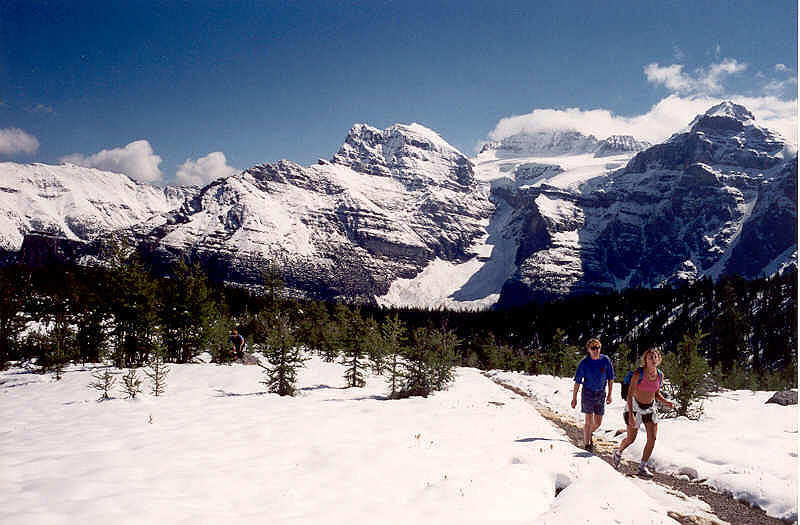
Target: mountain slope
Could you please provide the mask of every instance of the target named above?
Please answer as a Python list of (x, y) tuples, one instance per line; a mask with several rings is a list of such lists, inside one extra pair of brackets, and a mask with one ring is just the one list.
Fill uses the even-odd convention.
[(796, 260), (797, 208), (796, 196), (797, 157), (786, 158), (786, 145), (780, 136), (755, 124), (752, 115), (744, 108), (726, 101), (694, 119), (688, 132), (675, 135), (665, 142), (638, 153), (624, 168), (561, 189), (546, 185), (513, 187), (497, 195), (514, 204), (518, 214), (527, 225), (522, 232), (517, 256), (518, 272), (505, 284), (500, 304), (510, 305), (557, 296), (636, 286), (651, 287), (736, 272), (750, 278)]
[(474, 241), (483, 234), (493, 207), (486, 192), (481, 191), (468, 159), (433, 132), (419, 125), (398, 125), (382, 130), (359, 124), (354, 126), (332, 161), (306, 167), (288, 161), (256, 166), (238, 175), (213, 182), (180, 209), (171, 214), (166, 224), (150, 232), (148, 238), (156, 240), (156, 252), (190, 251), (202, 259), (226, 259), (227, 266), (219, 277), (236, 281), (258, 281), (258, 267), (268, 261), (278, 266), (285, 274), (289, 286), (311, 295), (356, 297), (382, 295), (396, 278), (416, 276), (431, 259), (462, 261), (472, 256), (467, 252)]
[[(290, 290), (299, 294), (398, 305), (465, 307), (506, 306), (577, 294), (639, 286), (654, 287), (735, 273), (751, 278), (796, 264), (797, 206), (797, 156), (779, 135), (759, 126), (748, 109), (726, 101), (694, 119), (687, 130), (651, 147), (631, 137), (612, 136), (600, 141), (573, 131), (520, 135), (487, 145), (471, 160), (430, 130), (417, 124), (392, 126), (383, 130), (356, 123), (332, 159), (306, 167), (287, 161), (260, 165), (197, 189), (158, 188), (133, 182), (125, 176), (72, 166), (0, 164), (0, 248), (18, 251), (25, 233), (40, 231), (83, 242), (123, 231), (159, 269), (184, 255), (204, 263), (212, 278), (245, 284), (258, 282), (267, 263), (281, 271)], [(73, 246), (56, 250), (58, 257), (85, 261), (91, 250)], [(47, 243), (30, 243), (31, 251), (53, 251)], [(25, 261), (47, 261), (36, 252)]]
[(40, 232), (76, 240), (91, 240), (110, 231), (133, 226), (178, 207), (194, 189), (169, 187), (162, 188), (134, 181), (125, 175), (67, 164), (59, 165), (0, 163), (0, 249), (8, 251), (20, 250), (25, 234), (32, 232)]

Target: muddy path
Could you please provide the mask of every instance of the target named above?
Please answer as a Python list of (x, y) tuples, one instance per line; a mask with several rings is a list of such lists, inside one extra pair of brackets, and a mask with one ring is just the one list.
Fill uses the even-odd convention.
[[(765, 511), (733, 498), (728, 494), (722, 493), (703, 483), (704, 480), (690, 480), (656, 472), (652, 480), (662, 486), (689, 496), (701, 499), (711, 507), (711, 512), (722, 521), (693, 516), (684, 516), (674, 512), (669, 513), (670, 517), (684, 524), (710, 524), (729, 523), (735, 525), (785, 525), (789, 523), (766, 515)], [(490, 378), (499, 385), (531, 401), (539, 413), (546, 419), (564, 431), (572, 444), (581, 448), (583, 440), (583, 427), (537, 403), (528, 393), (515, 387)], [(594, 440), (594, 454), (612, 465), (613, 450), (617, 447), (617, 443), (598, 439), (595, 435)], [(623, 459), (619, 472), (625, 475), (632, 475), (638, 470), (638, 464)]]

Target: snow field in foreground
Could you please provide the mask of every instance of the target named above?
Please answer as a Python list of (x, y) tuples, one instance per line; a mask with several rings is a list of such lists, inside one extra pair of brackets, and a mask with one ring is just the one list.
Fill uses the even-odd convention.
[(474, 369), (459, 367), (454, 385), (425, 399), (387, 400), (384, 379), (372, 375), (365, 388), (342, 389), (344, 367), (314, 358), (299, 372), (299, 395), (291, 399), (265, 393), (262, 370), (256, 366), (171, 365), (166, 394), (157, 398), (144, 393), (134, 400), (117, 398), (97, 403), (97, 392), (90, 390), (91, 368), (69, 367), (61, 381), (16, 369), (0, 372), (0, 508), (1, 523), (488, 523), (677, 523), (666, 515), (669, 498), (651, 496), (603, 461), (569, 444), (564, 435), (543, 419), (529, 402), (495, 384)]

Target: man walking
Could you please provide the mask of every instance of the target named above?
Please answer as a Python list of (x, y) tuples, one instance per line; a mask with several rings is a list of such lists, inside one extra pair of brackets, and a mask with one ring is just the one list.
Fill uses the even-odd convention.
[[(593, 452), (592, 434), (601, 425), (606, 403), (610, 405), (612, 398), (612, 392), (614, 375), (613, 366), (608, 356), (600, 353), (601, 343), (597, 338), (591, 338), (586, 342), (587, 357), (583, 358), (579, 364), (575, 374), (573, 396), (571, 406), (575, 409), (577, 402), (577, 393), (582, 383), (581, 402), (581, 412), (585, 414), (584, 433), (584, 447), (588, 452)], [(608, 390), (605, 394), (606, 385)]]

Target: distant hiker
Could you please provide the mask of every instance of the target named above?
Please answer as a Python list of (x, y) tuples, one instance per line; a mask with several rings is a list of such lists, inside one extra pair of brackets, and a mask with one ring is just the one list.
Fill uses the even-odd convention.
[[(583, 383), (581, 395), (581, 412), (585, 414), (584, 435), (584, 448), (591, 453), (593, 449), (592, 433), (601, 425), (605, 409), (605, 404), (611, 404), (614, 375), (613, 366), (608, 356), (600, 353), (602, 344), (597, 338), (592, 338), (587, 341), (586, 346), (588, 356), (582, 359), (577, 368), (574, 379), (573, 398), (571, 404), (572, 408), (576, 407), (578, 390)], [(608, 390), (606, 396), (606, 385)]]
[(231, 335), (229, 341), (232, 346), (231, 350), (231, 354), (233, 359), (244, 359), (244, 352), (246, 345), (245, 339), (239, 334), (237, 329), (231, 329)]
[(657, 435), (657, 426), (658, 419), (654, 404), (655, 399), (671, 408), (673, 404), (661, 395), (660, 390), (663, 379), (663, 375), (657, 367), (662, 361), (662, 354), (658, 349), (652, 348), (644, 352), (641, 358), (641, 366), (631, 374), (628, 390), (627, 408), (623, 415), (627, 424), (627, 435), (613, 455), (613, 463), (615, 468), (619, 468), (622, 452), (635, 441), (640, 425), (644, 423), (647, 435), (647, 442), (644, 448), (639, 468), (639, 474), (649, 477), (653, 475), (647, 464), (653, 450)]

